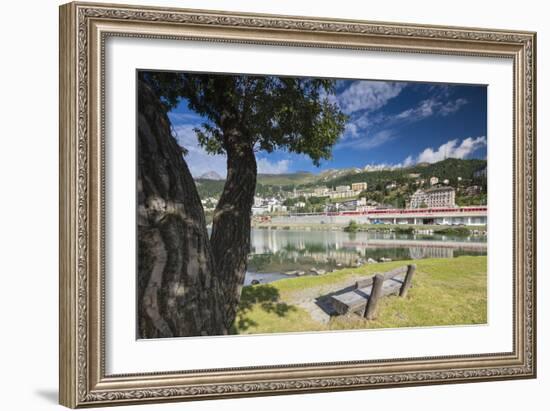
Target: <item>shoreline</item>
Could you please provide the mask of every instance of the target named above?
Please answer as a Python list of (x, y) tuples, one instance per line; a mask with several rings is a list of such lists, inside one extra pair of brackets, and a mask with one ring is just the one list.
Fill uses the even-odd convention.
[[(402, 224), (357, 224), (357, 232), (404, 232), (408, 231), (417, 234), (437, 234), (437, 233), (454, 235), (453, 231), (459, 232), (466, 229), (473, 235), (477, 235), (482, 236), (487, 234), (487, 225), (458, 226), (448, 225), (424, 225)], [(268, 222), (257, 223), (253, 222), (250, 227), (254, 229), (275, 230), (290, 230), (313, 231), (344, 231), (348, 224), (330, 223), (266, 223)], [(441, 232), (446, 230), (446, 234)]]
[[(452, 260), (461, 256), (455, 257), (435, 257), (411, 259), (412, 258), (397, 258), (383, 257), (376, 259), (369, 258), (357, 264), (345, 265), (330, 267), (314, 262), (290, 269), (281, 270), (271, 267), (268, 271), (264, 271), (253, 265), (247, 268), (246, 276), (255, 277), (279, 277), (275, 279), (265, 282), (258, 282), (264, 284), (287, 278), (295, 278), (307, 276), (322, 276), (342, 270), (356, 269), (370, 265), (390, 262), (411, 261), (419, 261), (427, 259), (448, 260)], [(439, 247), (443, 248), (456, 247), (457, 243), (459, 248), (480, 252), (487, 251), (487, 242), (463, 242), (429, 241), (403, 240), (399, 242), (401, 246), (412, 246), (417, 245), (427, 247)], [(395, 240), (373, 240), (373, 246), (377, 248), (391, 248), (394, 244)], [(486, 256), (486, 254), (470, 255), (468, 256)]]

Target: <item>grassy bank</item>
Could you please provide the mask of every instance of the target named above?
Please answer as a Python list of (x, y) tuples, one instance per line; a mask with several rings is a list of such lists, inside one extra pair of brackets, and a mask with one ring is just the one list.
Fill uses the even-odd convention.
[(237, 334), (318, 331), (364, 328), (385, 328), (448, 325), (481, 324), (486, 323), (487, 317), (486, 307), (487, 301), (487, 260), (485, 256), (477, 257), (461, 257), (450, 259), (436, 259), (416, 260), (417, 272), (413, 281), (413, 286), (407, 298), (386, 297), (381, 300), (379, 315), (376, 320), (368, 321), (358, 316), (334, 317), (324, 320), (314, 304), (315, 298), (352, 284), (360, 277), (389, 270), (408, 263), (404, 261), (367, 265), (359, 268), (339, 270), (322, 276), (316, 276), (285, 279), (269, 284), (244, 287), (237, 319), (233, 332)]

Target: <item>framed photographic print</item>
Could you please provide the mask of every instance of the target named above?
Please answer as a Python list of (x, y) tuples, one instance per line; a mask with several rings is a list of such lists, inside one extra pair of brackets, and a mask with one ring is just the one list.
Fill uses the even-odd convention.
[(60, 7), (60, 403), (68, 407), (99, 406), (158, 401), (189, 400), (536, 377), (535, 222), (535, 33), (524, 32), (82, 3), (70, 3)]

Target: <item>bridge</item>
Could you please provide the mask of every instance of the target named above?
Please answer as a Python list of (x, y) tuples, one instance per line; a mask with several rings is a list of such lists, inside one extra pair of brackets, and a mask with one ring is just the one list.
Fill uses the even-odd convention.
[(316, 213), (297, 213), (273, 217), (271, 221), (277, 224), (347, 224), (352, 220), (362, 224), (382, 223), (385, 224), (403, 224), (426, 225), (434, 224), (443, 225), (487, 225), (487, 206), (475, 206), (473, 207), (431, 208), (407, 209), (375, 209), (363, 211), (351, 211)]

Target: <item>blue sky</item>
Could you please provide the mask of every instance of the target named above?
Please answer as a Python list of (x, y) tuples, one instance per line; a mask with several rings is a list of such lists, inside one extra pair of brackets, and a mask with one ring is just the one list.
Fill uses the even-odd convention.
[[(485, 159), (487, 154), (487, 91), (486, 86), (354, 80), (337, 80), (335, 95), (328, 96), (330, 100), (339, 105), (340, 109), (349, 116), (345, 131), (333, 149), (332, 160), (323, 160), (317, 168), (307, 156), (280, 151), (269, 153), (261, 152), (257, 153), (259, 173), (289, 173), (299, 171), (309, 171), (315, 173), (328, 169), (351, 168), (405, 167), (421, 162), (436, 162), (448, 157)], [(188, 107), (185, 99), (169, 114), (178, 142), (189, 151), (185, 158), (192, 173), (196, 177), (213, 170), (223, 177), (226, 173), (224, 156), (207, 154), (198, 144), (193, 129), (205, 121)]]

